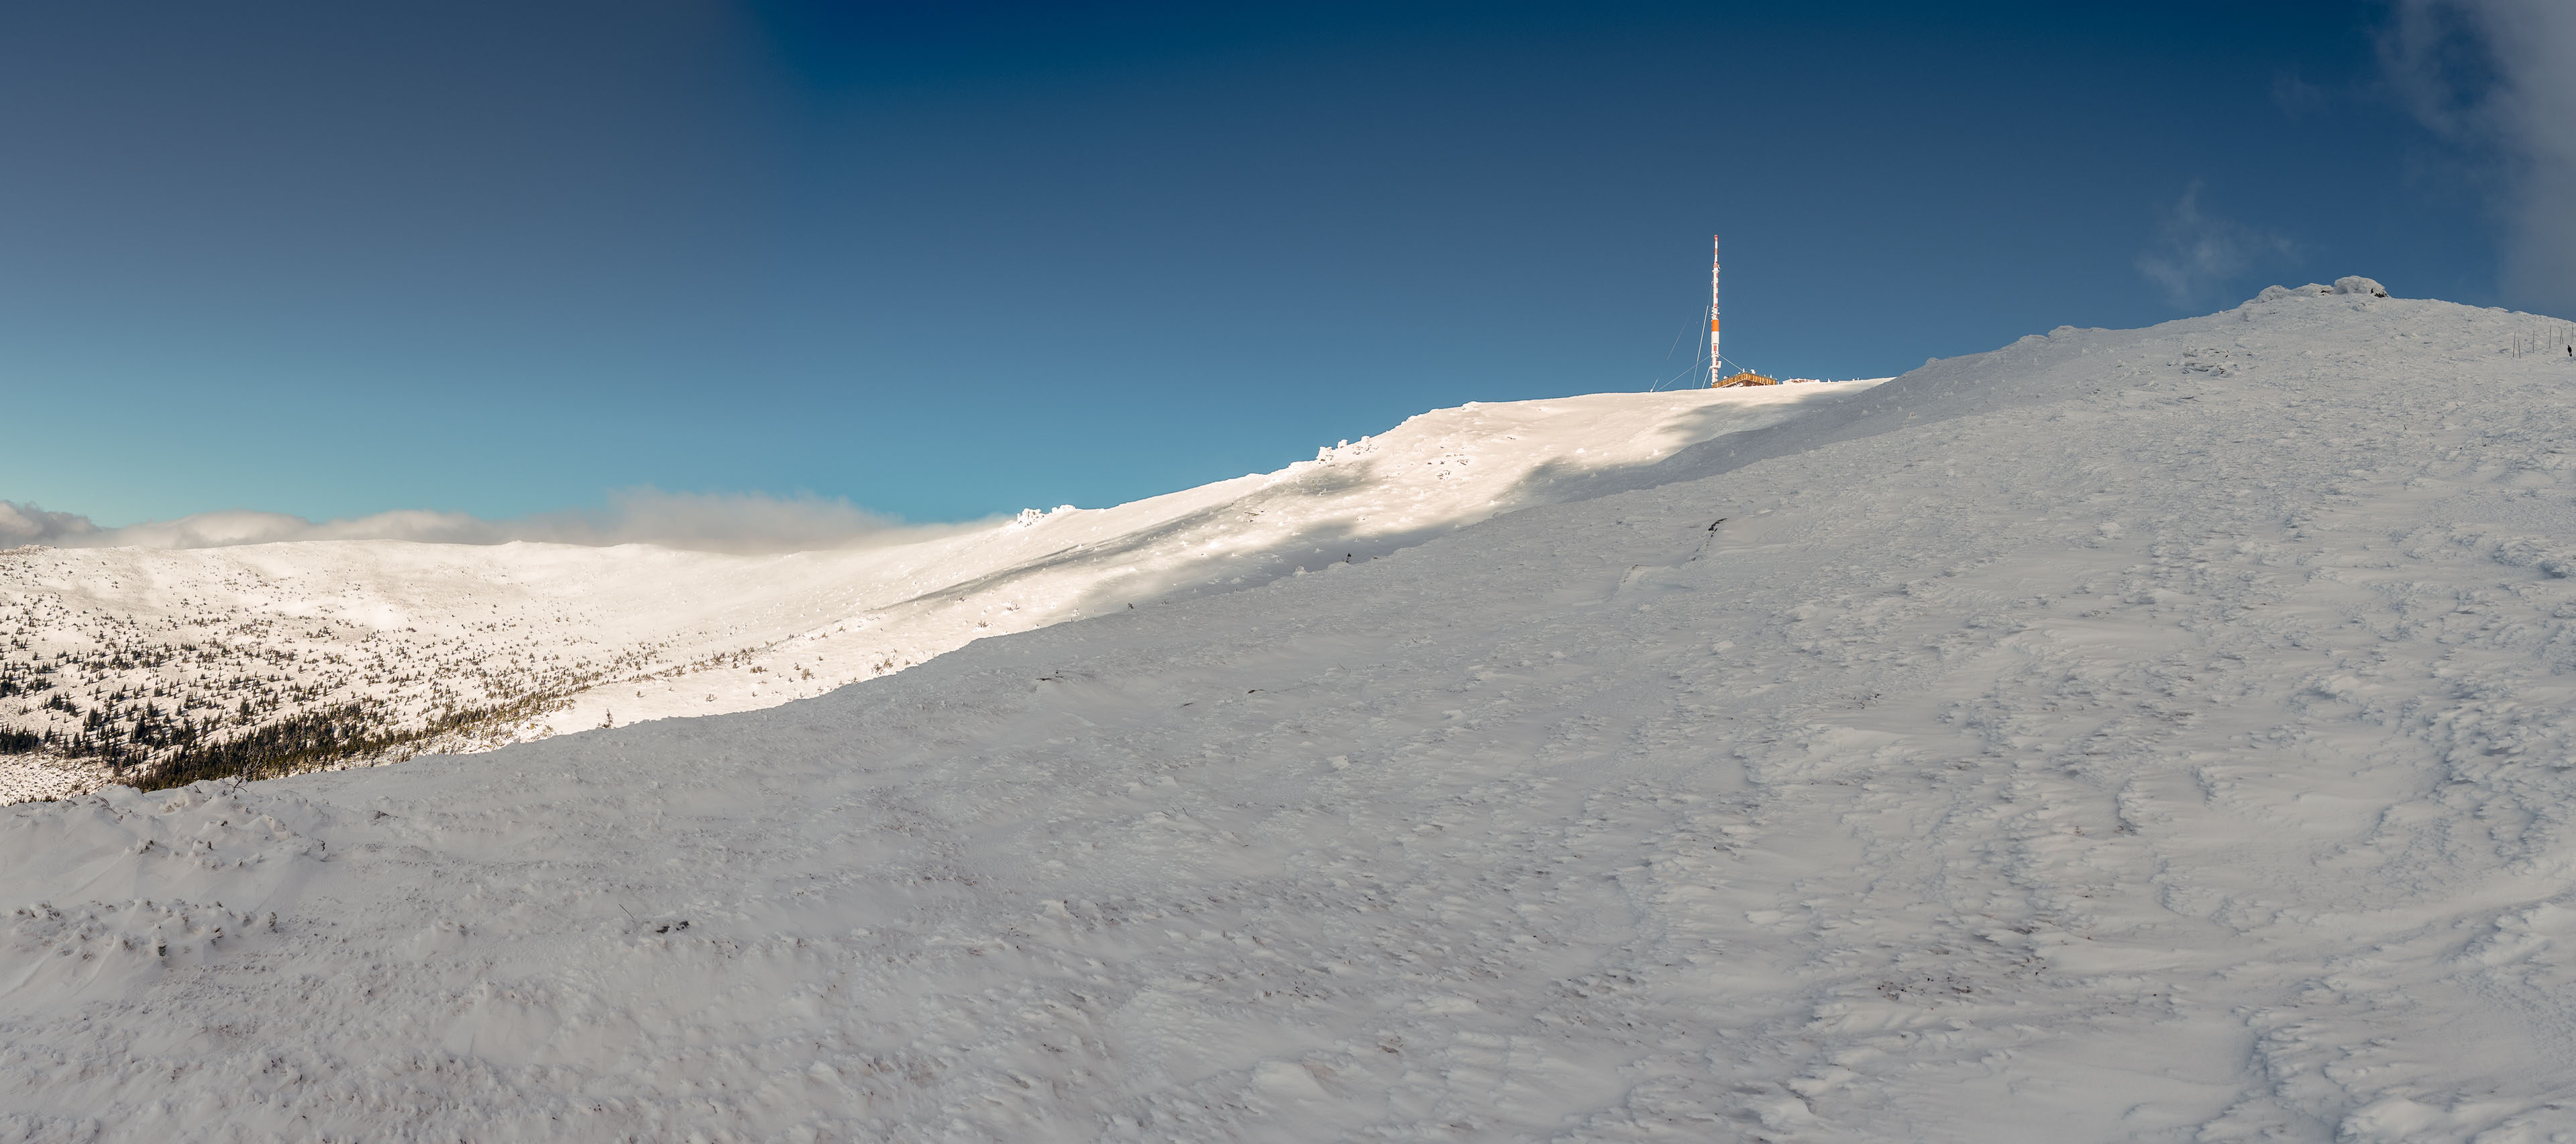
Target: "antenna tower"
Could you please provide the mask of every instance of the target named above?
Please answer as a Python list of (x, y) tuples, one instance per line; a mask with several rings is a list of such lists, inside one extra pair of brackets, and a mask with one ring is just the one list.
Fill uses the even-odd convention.
[(1722, 379), (1722, 356), (1719, 345), (1720, 335), (1720, 283), (1719, 236), (1712, 236), (1712, 262), (1711, 295), (1709, 310), (1710, 365), (1709, 382), (1711, 387), (1717, 386)]

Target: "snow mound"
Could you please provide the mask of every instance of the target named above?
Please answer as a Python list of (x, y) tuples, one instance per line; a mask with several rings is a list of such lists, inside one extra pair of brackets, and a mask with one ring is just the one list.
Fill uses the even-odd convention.
[(1598, 496), (1524, 508), (1367, 560), (968, 644), (914, 669), (768, 710), (632, 726), (385, 768), (0, 808), (0, 941), (0, 1136), (41, 1140), (424, 1139), (2544, 1140), (2576, 1131), (2564, 1070), (2576, 1026), (2576, 582), (2559, 573), (2576, 535), (2576, 377), (2563, 362), (2505, 352), (2544, 320), (2423, 300), (2300, 294), (2139, 331), (2069, 330), (1941, 363), (1802, 416), (1564, 479)]
[(2332, 286), (2312, 283), (2294, 289), (2277, 285), (2264, 287), (2253, 301), (2258, 302), (2274, 302), (2294, 296), (2363, 296), (2383, 298), (2388, 296), (2384, 287), (2374, 279), (2358, 276), (2339, 278)]

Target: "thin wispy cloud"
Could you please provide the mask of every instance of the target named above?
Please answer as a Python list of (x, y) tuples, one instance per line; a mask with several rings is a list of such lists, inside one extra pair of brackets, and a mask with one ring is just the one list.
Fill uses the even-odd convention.
[(2496, 212), (2505, 225), (2501, 287), (2509, 302), (2531, 309), (2576, 317), (2576, 5), (2563, 0), (2402, 0), (2381, 42), (2382, 62), (2399, 96), (2417, 119), (2461, 150), (2493, 192)]
[(2272, 89), (2272, 96), (2276, 105), (2289, 120), (2296, 122), (2324, 111), (2329, 105), (2329, 97), (2325, 89), (2306, 81), (2293, 71), (2276, 75)]
[(2289, 240), (2234, 221), (2212, 215), (2199, 205), (2203, 183), (2195, 180), (2163, 215), (2155, 245), (2138, 256), (2135, 267), (2178, 307), (2193, 308), (2217, 298), (2231, 282), (2269, 262), (2287, 261), (2294, 252)]
[(926, 538), (978, 525), (910, 525), (870, 512), (837, 498), (667, 492), (648, 488), (614, 492), (604, 510), (572, 510), (496, 520), (452, 512), (405, 510), (321, 523), (286, 514), (240, 510), (203, 513), (166, 521), (103, 528), (84, 516), (0, 500), (0, 546), (199, 548), (311, 540), (395, 540), (433, 543), (494, 544), (523, 541), (599, 546), (637, 543), (697, 551), (767, 553), (848, 548)]

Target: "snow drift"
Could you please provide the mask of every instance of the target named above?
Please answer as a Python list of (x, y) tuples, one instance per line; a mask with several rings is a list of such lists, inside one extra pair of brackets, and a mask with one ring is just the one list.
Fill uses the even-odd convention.
[(2576, 1129), (2563, 1078), (2576, 1041), (2576, 658), (2576, 364), (2503, 352), (2542, 320), (2427, 301), (2293, 291), (2228, 312), (2138, 331), (2066, 330), (1922, 370), (1807, 415), (1586, 480), (1589, 499), (1526, 508), (1369, 561), (970, 644), (908, 671), (764, 711), (654, 723), (391, 767), (144, 795), (125, 789), (0, 811), (7, 979), (0, 982), (0, 1125), (31, 1139), (1024, 1139), (2545, 1140)]

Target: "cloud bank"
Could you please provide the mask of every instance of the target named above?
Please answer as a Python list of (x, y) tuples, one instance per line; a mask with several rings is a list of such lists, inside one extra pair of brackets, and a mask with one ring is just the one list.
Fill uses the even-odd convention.
[(103, 528), (83, 516), (0, 499), (0, 546), (198, 548), (309, 540), (397, 540), (436, 543), (491, 544), (526, 541), (598, 546), (640, 543), (694, 551), (768, 553), (847, 548), (922, 539), (972, 528), (978, 525), (908, 525), (861, 509), (842, 499), (807, 496), (781, 498), (758, 494), (671, 493), (648, 488), (614, 492), (605, 510), (573, 510), (491, 521), (462, 513), (406, 510), (322, 523), (284, 514), (239, 510), (196, 514), (169, 521)]
[(2467, 150), (2487, 168), (2507, 231), (2500, 284), (2509, 301), (2536, 310), (2576, 318), (2576, 4), (2565, 0), (2400, 0), (2395, 20), (2381, 41), (2383, 63), (2409, 110), (2436, 133)]

